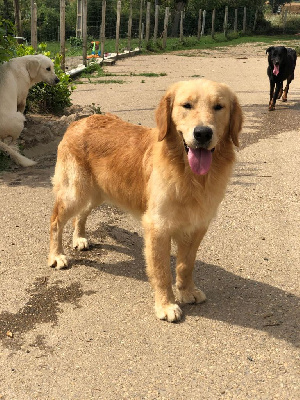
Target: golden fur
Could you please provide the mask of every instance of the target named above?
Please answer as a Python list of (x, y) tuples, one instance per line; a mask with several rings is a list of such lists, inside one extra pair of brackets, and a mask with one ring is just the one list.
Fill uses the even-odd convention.
[[(56, 167), (53, 182), (56, 199), (51, 221), (49, 265), (58, 269), (66, 267), (67, 262), (62, 245), (62, 234), (64, 226), (70, 218), (75, 217), (74, 225), (73, 246), (81, 250), (89, 248), (85, 230), (86, 219), (93, 208), (104, 202), (109, 202), (141, 218), (144, 229), (145, 249), (147, 272), (155, 293), (155, 310), (158, 318), (173, 321), (181, 320), (182, 312), (175, 299), (172, 289), (172, 278), (170, 268), (170, 256), (171, 238), (177, 243), (176, 296), (178, 301), (184, 303), (198, 303), (205, 300), (205, 294), (195, 287), (192, 275), (197, 249), (224, 195), (235, 159), (234, 146), (238, 146), (238, 136), (242, 126), (242, 112), (236, 96), (226, 85), (202, 79), (191, 81), (183, 81), (172, 85), (161, 100), (156, 112), (157, 127), (153, 129), (128, 123), (111, 114), (92, 116), (73, 123), (69, 128), (59, 146)], [(198, 146), (194, 132), (195, 127), (210, 127), (212, 138), (204, 145), (208, 152), (213, 149), (211, 166), (205, 176), (193, 172), (189, 163), (184, 143), (191, 149)]]

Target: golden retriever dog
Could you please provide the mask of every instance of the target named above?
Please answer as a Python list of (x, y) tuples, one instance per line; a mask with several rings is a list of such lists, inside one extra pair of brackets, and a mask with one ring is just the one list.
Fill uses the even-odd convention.
[[(37, 163), (21, 155), (16, 146), (16, 142), (20, 135), (23, 129), (25, 120), (24, 113), (26, 103), (26, 99), (30, 88), (35, 84), (42, 81), (52, 85), (57, 84), (59, 80), (54, 71), (54, 65), (50, 58), (43, 55), (29, 55), (21, 57), (15, 58), (0, 65), (0, 96), (1, 100), (0, 105), (0, 150), (7, 152), (16, 163), (22, 166), (27, 167)], [(10, 140), (10, 144), (4, 143), (4, 139)]]
[[(63, 228), (68, 220), (74, 216), (73, 247), (85, 251), (89, 246), (85, 230), (86, 220), (92, 209), (104, 202), (113, 204), (141, 218), (144, 230), (145, 250), (147, 273), (155, 294), (155, 309), (157, 317), (172, 322), (179, 321), (183, 314), (175, 299), (180, 303), (201, 303), (206, 298), (203, 292), (194, 285), (193, 270), (197, 250), (223, 197), (231, 174), (235, 159), (234, 147), (238, 145), (238, 137), (242, 127), (243, 116), (237, 97), (227, 85), (203, 79), (190, 81), (183, 81), (173, 84), (162, 98), (156, 112), (157, 127), (153, 129), (128, 123), (111, 114), (91, 116), (74, 123), (69, 127), (59, 146), (53, 184), (56, 198), (51, 220), (49, 266), (59, 269), (67, 267), (67, 260), (62, 247)], [(172, 288), (172, 276), (170, 266), (171, 239), (177, 244), (176, 286), (174, 295)]]

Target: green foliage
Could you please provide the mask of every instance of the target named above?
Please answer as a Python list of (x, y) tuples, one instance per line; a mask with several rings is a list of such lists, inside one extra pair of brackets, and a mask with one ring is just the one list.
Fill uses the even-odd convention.
[[(56, 74), (60, 80), (59, 84), (52, 86), (42, 82), (38, 83), (30, 89), (27, 100), (26, 110), (31, 112), (40, 113), (59, 113), (63, 112), (64, 108), (69, 106), (72, 104), (70, 99), (71, 91), (75, 88), (70, 85), (70, 79), (68, 75), (63, 72), (60, 66), (61, 58), (62, 57), (57, 53), (53, 60)], [(17, 51), (17, 56), (32, 55), (36, 53), (32, 46), (19, 45)], [(41, 43), (38, 47), (39, 52), (49, 57), (50, 57), (50, 53), (47, 49), (47, 44)]]
[(13, 24), (9, 21), (0, 18), (0, 63), (7, 61), (12, 57), (14, 56), (15, 52), (16, 42), (14, 38), (13, 37), (14, 31)]

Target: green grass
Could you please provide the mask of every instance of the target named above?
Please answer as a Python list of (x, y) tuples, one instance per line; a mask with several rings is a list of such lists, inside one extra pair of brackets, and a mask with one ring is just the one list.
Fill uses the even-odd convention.
[[(126, 82), (122, 80), (96, 80), (98, 79), (93, 80), (89, 78), (88, 77), (89, 83), (96, 84), (122, 84)], [(84, 84), (88, 82), (83, 82), (79, 80), (80, 81), (76, 81), (76, 85), (79, 84)]]

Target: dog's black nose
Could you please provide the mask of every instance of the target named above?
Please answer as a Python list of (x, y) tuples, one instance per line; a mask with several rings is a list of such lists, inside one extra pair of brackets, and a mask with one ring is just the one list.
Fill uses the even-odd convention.
[(54, 83), (56, 84), (60, 81), (58, 77), (56, 77)]
[(213, 132), (211, 128), (206, 126), (198, 126), (194, 128), (194, 137), (198, 142), (199, 144), (203, 145), (208, 143), (211, 141), (213, 134)]

